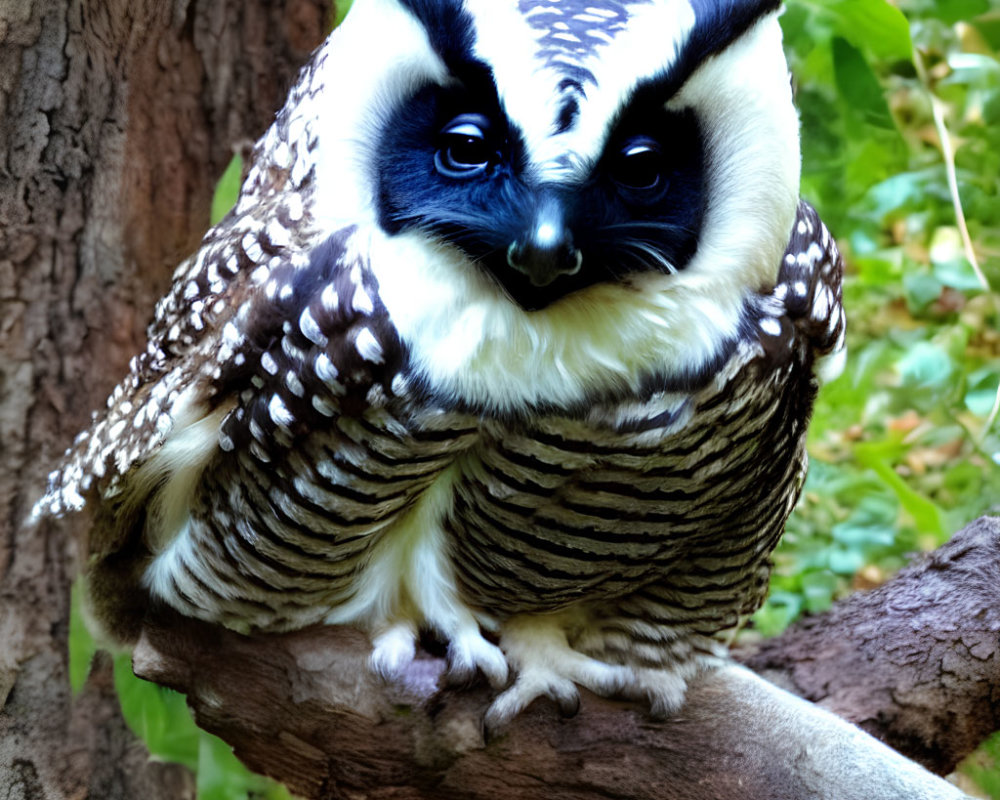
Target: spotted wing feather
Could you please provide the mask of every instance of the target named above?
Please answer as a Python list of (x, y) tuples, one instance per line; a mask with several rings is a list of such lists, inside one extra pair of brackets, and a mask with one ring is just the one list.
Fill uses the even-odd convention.
[(147, 348), (131, 360), (128, 374), (114, 389), (103, 412), (95, 412), (90, 427), (80, 434), (66, 453), (62, 466), (50, 475), (46, 494), (37, 502), (33, 515), (58, 514), (83, 508), (93, 491), (113, 497), (119, 490), (121, 478), (153, 454), (161, 446), (186, 408), (213, 402), (216, 380), (221, 373), (226, 341), (219, 334), (238, 311), (241, 300), (263, 271), (311, 247), (313, 234), (307, 215), (310, 159), (302, 155), (317, 145), (311, 127), (302, 121), (303, 100), (317, 91), (310, 81), (314, 66), (308, 64), (275, 122), (255, 148), (254, 163), (245, 180), (236, 208), (206, 235), (198, 252), (177, 266), (170, 291), (158, 302), (147, 333)]

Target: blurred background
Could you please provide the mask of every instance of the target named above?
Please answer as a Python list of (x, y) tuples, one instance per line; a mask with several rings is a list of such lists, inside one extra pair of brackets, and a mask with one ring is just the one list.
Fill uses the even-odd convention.
[[(844, 300), (848, 316), (848, 360), (843, 374), (820, 392), (810, 433), (811, 466), (804, 494), (779, 547), (769, 600), (754, 619), (755, 629), (768, 636), (779, 632), (803, 612), (823, 611), (844, 594), (883, 583), (917, 551), (934, 549), (965, 524), (984, 513), (1000, 514), (1000, 125), (1000, 4), (994, 0), (841, 0), (810, 2), (789, 0), (782, 20), (802, 123), (803, 196), (813, 202), (839, 241), (847, 266)], [(969, 794), (1000, 799), (1000, 737), (994, 737), (964, 764), (957, 779)]]
[[(788, 0), (782, 21), (802, 124), (802, 195), (813, 203), (838, 239), (847, 264), (848, 360), (844, 373), (820, 392), (810, 433), (811, 468), (803, 497), (777, 552), (770, 599), (749, 624), (754, 635), (775, 635), (803, 613), (823, 611), (844, 594), (881, 584), (916, 552), (934, 549), (965, 524), (984, 513), (1000, 513), (1000, 159), (1000, 0)], [(194, 726), (182, 696), (133, 678), (127, 653), (115, 658), (116, 685), (126, 717), (156, 758), (184, 763), (196, 771), (199, 800), (288, 800), (287, 790), (245, 771), (226, 744)], [(954, 779), (970, 794), (1000, 800), (1000, 736), (996, 736), (965, 762)], [(71, 669), (75, 690), (83, 684), (95, 646), (77, 613), (71, 631)], [(233, 205), (241, 182), (242, 164), (236, 157), (219, 184), (213, 211), (213, 224)], [(350, 3), (342, 2), (331, 27), (345, 16)]]

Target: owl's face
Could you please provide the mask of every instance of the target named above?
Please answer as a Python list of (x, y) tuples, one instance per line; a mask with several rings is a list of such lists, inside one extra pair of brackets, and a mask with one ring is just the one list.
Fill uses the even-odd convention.
[(379, 225), (392, 234), (413, 229), (453, 245), (498, 283), (522, 309), (541, 309), (575, 291), (599, 282), (614, 282), (641, 271), (675, 273), (685, 267), (695, 252), (704, 209), (704, 152), (698, 120), (689, 108), (667, 108), (658, 85), (635, 86), (630, 102), (599, 131), (600, 148), (575, 133), (589, 86), (597, 79), (584, 68), (568, 69), (557, 60), (548, 77), (555, 82), (550, 103), (540, 102), (534, 113), (549, 122), (548, 137), (528, 128), (532, 120), (516, 121), (502, 105), (492, 73), (480, 64), (458, 64), (453, 71), (462, 76), (451, 83), (425, 85), (393, 111), (378, 147), (377, 180)]
[[(314, 208), (330, 229), (360, 224), (387, 309), (436, 385), (447, 385), (448, 372), (496, 362), (489, 343), (518, 352), (532, 342), (546, 342), (582, 392), (594, 369), (576, 369), (572, 360), (607, 361), (614, 380), (632, 384), (651, 369), (683, 378), (702, 370), (737, 333), (746, 295), (773, 284), (794, 218), (799, 180), (798, 130), (774, 2), (683, 0), (597, 2), (558, 0), (359, 0), (318, 64), (328, 89), (321, 108), (310, 108), (320, 140), (315, 173), (318, 195)], [(574, 338), (597, 350), (613, 330), (622, 347), (597, 359), (570, 352)], [(593, 319), (596, 307), (613, 310), (605, 328)], [(496, 398), (496, 387), (483, 382), (481, 394)], [(466, 381), (458, 395), (480, 391)], [(656, 342), (641, 332), (654, 326)]]

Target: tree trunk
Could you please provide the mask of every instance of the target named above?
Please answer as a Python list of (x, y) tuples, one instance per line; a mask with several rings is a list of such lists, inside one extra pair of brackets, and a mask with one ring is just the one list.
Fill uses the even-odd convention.
[(68, 686), (66, 649), (70, 583), (74, 571), (74, 535), (85, 529), (81, 521), (28, 527), (22, 523), (43, 488), (45, 474), (125, 371), (128, 359), (143, 346), (145, 326), (179, 259), (194, 250), (207, 225), (212, 191), (234, 148), (262, 134), (302, 61), (321, 40), (328, 9), (326, 0), (49, 0), (0, 1), (0, 643), (0, 797), (48, 798), (191, 797), (190, 778), (174, 767), (149, 763), (120, 718), (107, 664), (99, 665), (88, 689), (74, 700)]

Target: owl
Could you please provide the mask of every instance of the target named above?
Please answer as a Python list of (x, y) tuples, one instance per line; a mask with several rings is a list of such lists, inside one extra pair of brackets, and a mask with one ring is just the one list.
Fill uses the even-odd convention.
[(91, 509), (87, 580), (96, 618), (120, 641), (134, 640), (147, 611), (159, 607), (242, 631), (282, 631), (323, 624), (356, 626), (371, 637), (370, 668), (391, 680), (407, 667), (423, 634), (443, 642), (452, 679), (483, 675), (497, 690), (486, 721), (500, 726), (541, 696), (572, 712), (580, 688), (639, 701), (660, 715), (679, 708), (689, 679), (725, 660), (724, 636), (766, 597), (771, 553), (800, 492), (806, 467), (805, 434), (821, 370), (835, 371), (843, 352), (841, 262), (831, 235), (799, 193), (798, 123), (773, 0), (357, 0), (344, 25), (313, 55), (256, 151), (236, 206), (179, 268), (150, 325), (147, 344), (89, 429), (78, 437), (35, 510), (40, 515)]

